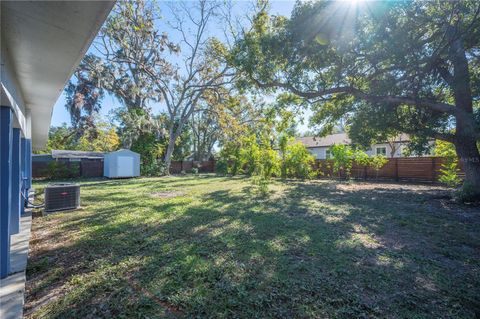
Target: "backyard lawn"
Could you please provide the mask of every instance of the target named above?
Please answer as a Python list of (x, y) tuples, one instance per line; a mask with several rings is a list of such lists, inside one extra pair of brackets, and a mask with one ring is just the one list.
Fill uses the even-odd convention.
[[(268, 196), (261, 196), (246, 178), (225, 178), (205, 175), (199, 176), (83, 181), (81, 190), (82, 210), (34, 218), (28, 266), (25, 312), (27, 318), (176, 318), (180, 317), (223, 318), (473, 318), (480, 315), (480, 208), (458, 205), (446, 199), (447, 190), (438, 186), (355, 182), (349, 184), (335, 181), (273, 182)], [(35, 187), (40, 188), (45, 184), (36, 182)]]

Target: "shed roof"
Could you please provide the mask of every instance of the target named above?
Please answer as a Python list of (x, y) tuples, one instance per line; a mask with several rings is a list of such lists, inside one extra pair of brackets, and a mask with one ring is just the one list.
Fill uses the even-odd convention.
[(129, 153), (139, 155), (139, 153), (137, 153), (133, 151), (132, 151), (129, 149), (118, 149), (120, 150), (109, 152), (111, 153), (106, 153), (108, 154), (123, 153)]

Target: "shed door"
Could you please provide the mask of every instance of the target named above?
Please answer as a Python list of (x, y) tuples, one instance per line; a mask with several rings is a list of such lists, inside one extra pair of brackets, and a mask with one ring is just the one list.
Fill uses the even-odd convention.
[(118, 175), (116, 176), (133, 176), (134, 174), (134, 158), (129, 156), (118, 156)]

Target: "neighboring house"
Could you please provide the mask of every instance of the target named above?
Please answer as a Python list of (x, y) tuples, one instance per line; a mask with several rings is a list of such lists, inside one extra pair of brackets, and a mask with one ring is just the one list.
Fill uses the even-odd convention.
[(65, 150), (52, 150), (50, 154), (32, 154), (32, 162), (42, 162), (61, 161), (76, 162), (84, 160), (96, 160), (103, 161), (104, 157), (104, 153), (100, 152), (81, 151)]
[(75, 161), (88, 160), (103, 160), (104, 158), (104, 153), (101, 152), (85, 151), (59, 150), (52, 150), (51, 155), (51, 157), (55, 160)]
[[(302, 142), (307, 147), (311, 154), (315, 156), (316, 159), (326, 159), (330, 158), (330, 147), (335, 144), (341, 144), (348, 145), (352, 143), (346, 132), (345, 133), (334, 134), (323, 137), (300, 137), (295, 140)], [(383, 155), (389, 158), (394, 157), (404, 157), (403, 153), (407, 144), (409, 141), (409, 136), (405, 134), (401, 134), (393, 140), (389, 142), (374, 144), (366, 152), (369, 156), (378, 155)]]

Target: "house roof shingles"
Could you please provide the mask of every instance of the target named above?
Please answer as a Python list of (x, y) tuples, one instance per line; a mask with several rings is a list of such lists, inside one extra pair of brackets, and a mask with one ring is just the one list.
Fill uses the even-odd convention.
[[(351, 144), (351, 140), (346, 133), (336, 133), (338, 134), (333, 134), (322, 137), (317, 137), (313, 136), (303, 137), (296, 138), (296, 140), (304, 144), (307, 148), (324, 147), (328, 147), (334, 144), (342, 144), (346, 145)], [(405, 142), (409, 141), (409, 136), (406, 134), (401, 134), (395, 138), (395, 142)]]
[(351, 141), (346, 133), (340, 133), (336, 134), (328, 135), (324, 137), (316, 137), (312, 136), (306, 137), (300, 137), (295, 140), (298, 141), (302, 143), (308, 148), (321, 147), (326, 146), (330, 146), (334, 144), (349, 144), (352, 142)]

